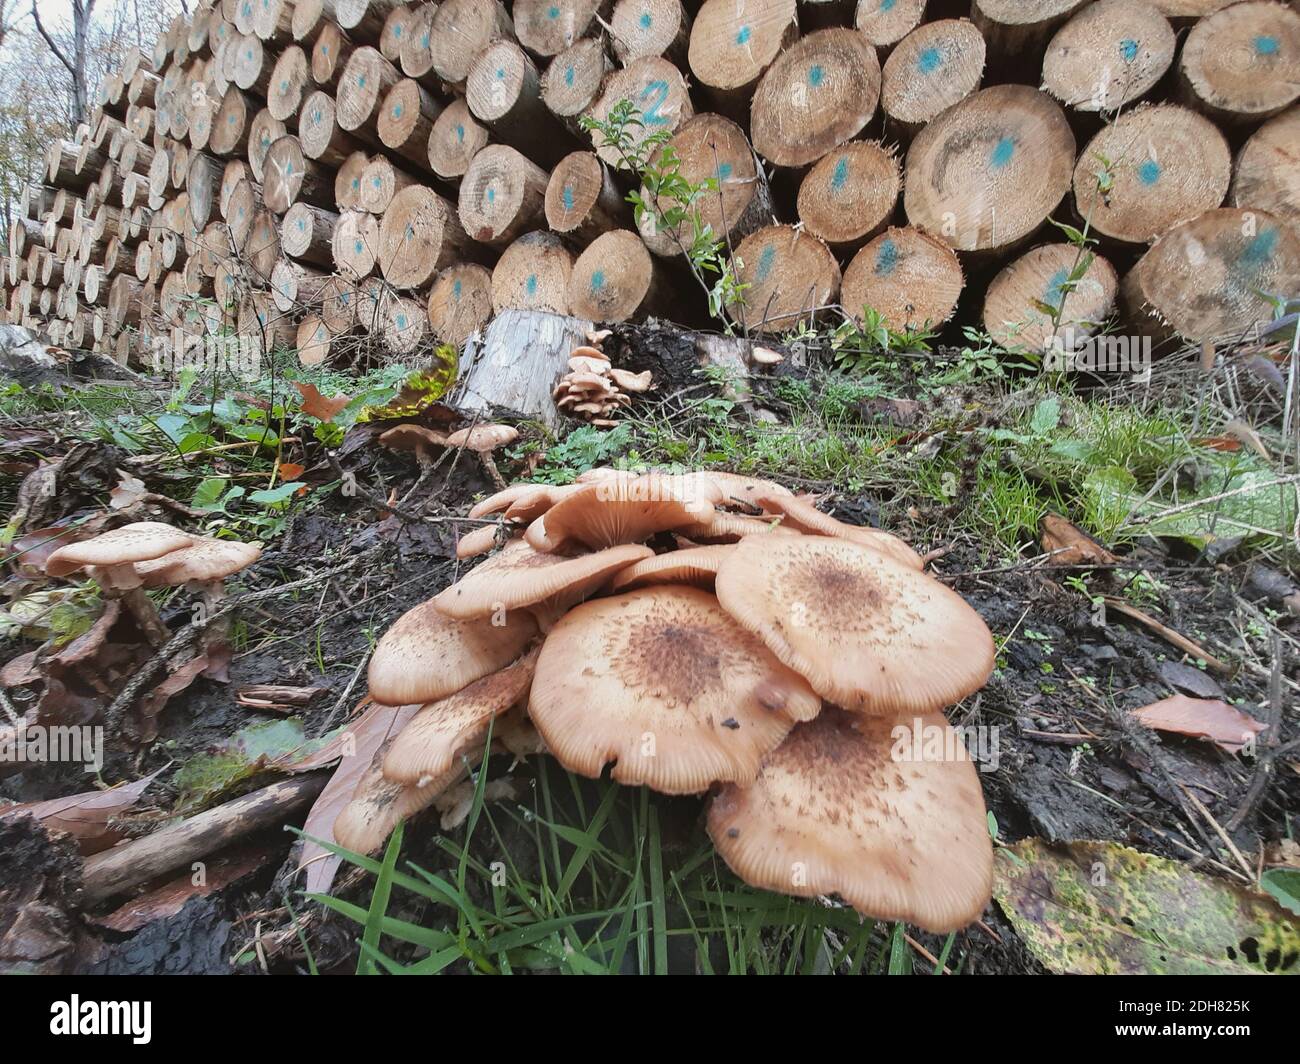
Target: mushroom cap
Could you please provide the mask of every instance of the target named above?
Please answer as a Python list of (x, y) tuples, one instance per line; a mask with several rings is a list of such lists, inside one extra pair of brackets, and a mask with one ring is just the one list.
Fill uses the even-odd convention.
[(498, 491), (477, 503), (470, 509), (467, 516), (475, 519), (506, 511), (513, 503), (530, 495), (544, 490), (548, 486), (529, 483), (516, 483)]
[(763, 499), (774, 498), (778, 499), (793, 496), (793, 492), (778, 483), (765, 479), (727, 472), (710, 470), (702, 474), (714, 482), (722, 489), (724, 506), (740, 503), (753, 506), (763, 506)]
[(614, 573), (654, 554), (650, 548), (639, 544), (628, 544), (574, 557), (538, 551), (525, 541), (515, 540), (431, 600), (437, 609), (448, 617), (464, 619), (488, 616), (499, 610), (514, 610), (554, 600), (559, 608), (567, 608), (604, 584)]
[(650, 389), (652, 382), (652, 373), (648, 370), (639, 373), (617, 368), (611, 368), (608, 373), (617, 386), (627, 392), (641, 393)]
[(332, 827), (335, 842), (345, 848), (361, 854), (371, 854), (381, 847), (400, 821), (423, 810), (465, 773), (464, 767), (458, 763), (441, 777), (421, 786), (406, 785), (386, 779), (382, 772), (383, 762), (394, 740), (389, 740), (378, 750), (366, 772), (358, 782), (351, 799), (336, 818)]
[(496, 545), (498, 531), (504, 526), (497, 524), (487, 524), (475, 528), (459, 537), (456, 547), (456, 557), (463, 560), (473, 558), (491, 551)]
[(602, 355), (596, 356), (574, 354), (568, 361), (568, 367), (570, 371), (602, 374), (608, 371), (611, 367), (609, 359)]
[(769, 348), (761, 346), (754, 346), (751, 351), (751, 357), (754, 362), (761, 365), (771, 365), (778, 364), (784, 361), (785, 356), (782, 354)]
[(584, 392), (598, 392), (605, 394), (613, 391), (615, 387), (614, 383), (608, 378), (597, 372), (574, 371), (564, 377), (563, 382), (569, 389)]
[(413, 786), (443, 776), (459, 763), (459, 755), (468, 748), (481, 747), (492, 721), (526, 698), (532, 682), (539, 648), (535, 648), (517, 662), (468, 686), (459, 692), (422, 707), (393, 740), (383, 762), (383, 775), (389, 780)]
[(162, 522), (136, 522), (121, 526), (87, 540), (63, 546), (51, 553), (46, 561), (45, 570), (47, 575), (57, 577), (66, 576), (85, 566), (108, 567), (155, 559), (190, 545), (197, 538)]
[(691, 584), (711, 589), (719, 567), (732, 548), (730, 544), (688, 548), (648, 557), (631, 565), (617, 573), (611, 583), (611, 592), (619, 593), (637, 588), (662, 584)]
[(144, 587), (177, 586), (191, 581), (200, 582), (220, 581), (252, 565), (262, 554), (263, 544), (205, 537), (196, 539), (190, 545), (153, 560), (136, 563), (135, 567)]
[(379, 436), (379, 442), (390, 449), (404, 451), (420, 451), (432, 446), (442, 447), (447, 445), (448, 439), (445, 434), (418, 424), (406, 423), (388, 430)]
[(647, 474), (598, 480), (566, 496), (530, 525), (526, 534), (526, 540), (538, 550), (552, 551), (570, 543), (599, 548), (642, 541), (658, 532), (712, 520), (714, 503), (721, 496), (715, 484), (695, 475), (671, 476)]
[(767, 534), (775, 534), (785, 536), (801, 536), (800, 532), (785, 525), (780, 515), (757, 516), (722, 512), (717, 512), (706, 522), (683, 527), (677, 531), (690, 540), (707, 544), (732, 544), (747, 536)]
[(821, 696), (843, 708), (878, 715), (927, 713), (961, 699), (985, 685), (995, 662), (992, 636), (981, 618), (962, 598), (932, 577), (902, 565), (883, 553), (846, 540), (816, 536), (743, 538), (719, 569), (715, 591), (724, 609), (748, 630), (758, 635), (781, 661), (805, 677)]
[[(504, 616), (459, 621), (443, 615), (430, 599), (406, 612), (383, 635), (376, 646), (369, 665), (368, 679), (371, 697), (380, 702), (397, 706), (439, 700), (516, 660), (537, 633), (536, 623), (525, 611), (514, 611)], [(505, 623), (496, 626), (492, 621), (500, 619)]]
[(459, 430), (447, 436), (446, 443), (447, 447), (463, 448), (479, 452), (490, 452), (515, 441), (519, 435), (518, 430), (510, 426), (498, 425), (478, 425)]
[(931, 714), (902, 725), (847, 713), (828, 705), (817, 719), (797, 726), (781, 746), (766, 758), (752, 786), (725, 785), (711, 802), (706, 823), (713, 842), (731, 869), (751, 886), (806, 897), (836, 893), (867, 918), (901, 920), (935, 933), (955, 930), (977, 919), (991, 898), (992, 850), (977, 771), (969, 757), (928, 760), (898, 759), (899, 737), (906, 738), (906, 757), (936, 752), (911, 740), (913, 727), (920, 736), (940, 735), (957, 745), (942, 747), (947, 754), (965, 750), (941, 714)]
[(759, 499), (764, 508), (782, 514), (787, 527), (806, 533), (845, 539), (871, 547), (888, 555), (900, 563), (919, 571), (924, 564), (920, 556), (899, 538), (881, 530), (850, 525), (820, 511), (809, 501), (790, 494), (785, 496), (773, 495)]
[(821, 703), (805, 681), (783, 665), (755, 638), (726, 616), (713, 596), (696, 588), (661, 586), (590, 601), (570, 611), (552, 630), (542, 648), (530, 697), (529, 716), (560, 763), (579, 774), (597, 778), (606, 764), (614, 760), (613, 779), (625, 785), (643, 784), (670, 794), (698, 793), (717, 781), (749, 782), (756, 776), (761, 758), (779, 744), (795, 722), (817, 715)]

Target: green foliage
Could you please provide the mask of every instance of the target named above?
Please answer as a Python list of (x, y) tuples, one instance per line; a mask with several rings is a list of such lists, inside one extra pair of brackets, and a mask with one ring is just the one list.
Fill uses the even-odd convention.
[[(608, 431), (589, 426), (582, 426), (573, 430), (561, 441), (547, 449), (541, 462), (530, 476), (530, 480), (539, 483), (559, 485), (572, 483), (580, 473), (608, 462), (627, 453), (633, 431), (631, 423), (625, 422)], [(520, 451), (511, 454), (516, 459), (524, 457)]]
[(585, 114), (579, 121), (585, 130), (599, 137), (596, 147), (614, 150), (622, 166), (638, 176), (641, 187), (627, 194), (639, 228), (649, 218), (658, 232), (669, 232), (683, 253), (693, 274), (707, 294), (710, 315), (720, 320), (728, 332), (732, 331), (727, 312), (744, 305), (745, 284), (739, 281), (736, 270), (739, 264), (730, 254), (726, 243), (702, 220), (698, 204), (707, 195), (719, 192), (719, 182), (715, 176), (693, 184), (681, 173), (681, 160), (669, 142), (672, 133), (662, 129), (639, 139), (634, 132), (645, 128), (643, 114), (629, 99), (619, 100), (603, 120)]

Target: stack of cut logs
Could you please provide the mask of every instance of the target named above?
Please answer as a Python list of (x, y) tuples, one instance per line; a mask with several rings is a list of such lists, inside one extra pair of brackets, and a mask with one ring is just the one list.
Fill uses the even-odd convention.
[[(10, 321), (43, 328), (55, 343), (145, 364), (160, 339), (230, 335), (296, 350), (303, 363), (351, 364), (365, 351), (414, 362), (436, 343), (464, 344), (505, 311), (569, 316), (580, 324), (552, 331), (559, 367), (540, 391), (548, 396), (585, 323), (635, 321), (650, 314), (702, 323), (706, 290), (686, 267), (692, 227), (665, 228), (649, 213), (638, 227), (626, 198), (636, 183), (625, 156), (582, 128), (582, 116), (604, 119), (625, 98), (640, 112), (631, 140), (664, 133), (688, 182), (717, 181), (697, 202), (701, 218), (736, 254), (745, 301), (729, 312), (751, 334), (781, 334), (826, 308), (878, 312), (894, 330), (979, 321), (1004, 345), (1040, 348), (1067, 327), (1083, 335), (1118, 314), (1123, 330), (1199, 342), (1240, 334), (1272, 313), (1267, 297), (1300, 293), (1300, 5), (1272, 0), (615, 0), (202, 0), (191, 15), (178, 17), (148, 55), (130, 54), (72, 139), (54, 143), (12, 226), (2, 311)], [(1101, 242), (1090, 269), (1073, 278), (1080, 251), (1048, 217), (1088, 231)]]

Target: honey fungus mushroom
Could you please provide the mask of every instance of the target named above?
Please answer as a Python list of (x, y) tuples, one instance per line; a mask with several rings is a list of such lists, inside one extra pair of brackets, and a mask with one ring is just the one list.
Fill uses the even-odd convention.
[(446, 446), (453, 448), (462, 448), (474, 452), (495, 487), (499, 490), (504, 489), (506, 485), (494, 460), (492, 452), (517, 440), (519, 435), (518, 430), (510, 426), (498, 424), (476, 425), (453, 432), (446, 437)]
[[(902, 725), (904, 743), (900, 744), (897, 723), (826, 708), (815, 720), (797, 725), (777, 750), (766, 756), (754, 783), (723, 786), (711, 802), (707, 822), (709, 834), (726, 863), (745, 882), (764, 889), (807, 897), (836, 893), (866, 917), (905, 921), (932, 932), (954, 931), (977, 919), (989, 900), (992, 882), (992, 849), (977, 771), (957, 736), (940, 713), (922, 716)], [(927, 761), (924, 743), (911, 743), (912, 730), (942, 734), (942, 756)], [(895, 756), (901, 746), (909, 756)]]

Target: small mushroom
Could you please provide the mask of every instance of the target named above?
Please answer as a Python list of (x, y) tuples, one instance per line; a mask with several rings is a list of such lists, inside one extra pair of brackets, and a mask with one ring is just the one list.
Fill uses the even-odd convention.
[(752, 348), (751, 357), (754, 362), (760, 365), (773, 365), (778, 364), (784, 361), (785, 357), (784, 355), (769, 348), (761, 346), (756, 346)]
[(54, 551), (46, 561), (45, 573), (53, 577), (65, 577), (84, 569), (99, 584), (106, 597), (118, 597), (131, 613), (148, 640), (157, 646), (171, 636), (159, 617), (154, 606), (142, 589), (143, 582), (136, 568), (136, 563), (151, 561), (193, 544), (196, 538), (161, 522), (135, 522), (109, 531), (87, 540), (66, 545)]
[(804, 677), (823, 698), (848, 710), (887, 716), (930, 712), (957, 701), (985, 685), (992, 671), (995, 656), (992, 636), (981, 618), (961, 597), (942, 584), (876, 550), (846, 540), (816, 536), (746, 536), (723, 561), (716, 578), (716, 593), (723, 608), (748, 630), (759, 636), (781, 661)]
[(498, 672), (488, 676), (443, 699), (423, 706), (394, 739), (383, 761), (383, 773), (386, 779), (409, 785), (423, 785), (444, 776), (456, 766), (465, 751), (482, 747), (492, 721), (526, 698), (531, 686), (539, 650), (535, 648), (518, 661)]
[(504, 617), (490, 617), (466, 621), (450, 619), (435, 608), (433, 601), (427, 601), (404, 613), (380, 639), (371, 657), (368, 675), (370, 696), (384, 705), (407, 705), (441, 699), (516, 660), (537, 633), (537, 625), (529, 614), (523, 611), (507, 612)]
[(209, 602), (215, 602), (224, 597), (224, 580), (253, 564), (261, 557), (262, 544), (207, 537), (196, 539), (189, 545), (154, 560), (137, 563), (135, 568), (145, 587), (179, 586), (183, 584), (202, 591)]
[(379, 436), (379, 442), (390, 449), (414, 452), (420, 465), (424, 467), (432, 463), (431, 449), (437, 447), (444, 447), (448, 445), (448, 437), (442, 433), (418, 424), (406, 423), (388, 430)]
[(466, 560), (488, 553), (498, 545), (498, 538), (503, 533), (510, 534), (511, 526), (503, 523), (482, 525), (460, 536), (456, 546), (456, 555), (458, 559)]
[[(664, 585), (591, 601), (572, 609), (552, 630), (542, 648), (530, 697), (529, 715), (558, 761), (573, 772), (596, 778), (611, 760), (613, 779), (628, 785), (643, 784), (670, 795), (698, 793), (719, 781), (752, 782), (762, 757), (777, 747), (797, 720), (812, 719), (822, 705), (805, 680), (784, 666), (757, 640), (729, 618), (712, 595), (694, 588)], [(738, 728), (719, 728), (721, 720), (736, 720)]]
[(655, 533), (709, 520), (720, 494), (717, 487), (697, 478), (652, 475), (597, 481), (564, 498), (528, 527), (525, 538), (535, 549), (553, 551), (567, 544), (578, 544), (594, 549), (643, 541)]
[(474, 426), (451, 433), (447, 438), (446, 443), (448, 447), (468, 449), (476, 453), (483, 468), (498, 490), (504, 489), (506, 485), (492, 457), (492, 452), (515, 441), (519, 435), (518, 430), (510, 426), (495, 424)]
[(611, 362), (604, 356), (579, 355), (575, 354), (569, 358), (568, 365), (570, 371), (603, 374), (611, 370)]
[[(987, 828), (985, 805), (973, 761), (961, 756), (932, 760), (898, 759), (894, 722), (858, 716), (827, 706), (816, 720), (797, 725), (777, 750), (767, 755), (753, 784), (723, 786), (711, 803), (707, 819), (708, 833), (727, 864), (746, 884), (804, 898), (837, 893), (866, 918), (910, 923), (936, 934), (956, 930), (976, 920), (989, 902), (992, 884), (992, 847)], [(964, 749), (942, 714), (919, 716), (910, 726), (945, 735), (944, 751)]]
[(600, 348), (604, 341), (610, 337), (613, 333), (611, 329), (603, 329), (601, 330), (590, 330), (586, 332), (585, 337), (590, 346), (596, 348)]
[(623, 369), (611, 368), (608, 373), (617, 386), (625, 392), (642, 393), (646, 391), (651, 387), (652, 379), (651, 371), (646, 370), (638, 374)]
[(390, 740), (377, 751), (369, 767), (356, 786), (351, 799), (335, 819), (332, 829), (335, 843), (360, 854), (374, 853), (380, 848), (399, 822), (427, 808), (442, 793), (467, 773), (465, 767), (457, 762), (442, 778), (430, 781), (423, 786), (406, 785), (385, 778), (381, 768), (394, 740)]

